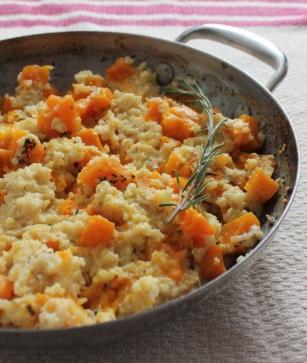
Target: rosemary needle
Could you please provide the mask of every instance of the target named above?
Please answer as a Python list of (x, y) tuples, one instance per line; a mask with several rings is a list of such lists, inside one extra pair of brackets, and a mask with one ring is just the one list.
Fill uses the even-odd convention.
[(198, 160), (194, 171), (184, 187), (181, 188), (178, 175), (176, 175), (177, 184), (180, 191), (179, 203), (162, 203), (158, 206), (162, 207), (171, 206), (175, 207), (173, 211), (167, 220), (168, 223), (172, 221), (176, 216), (180, 212), (201, 203), (206, 200), (207, 196), (204, 194), (205, 186), (205, 175), (206, 177), (208, 167), (215, 156), (219, 154), (219, 150), (222, 144), (215, 144), (215, 139), (218, 131), (226, 119), (222, 120), (214, 126), (213, 119), (213, 110), (210, 102), (203, 92), (197, 82), (189, 82), (185, 80), (178, 80), (178, 87), (164, 88), (164, 93), (169, 95), (178, 96), (176, 97), (185, 96), (190, 97), (190, 100), (186, 101), (186, 103), (199, 107), (208, 118), (207, 131), (208, 131), (207, 140), (202, 146), (201, 154)]

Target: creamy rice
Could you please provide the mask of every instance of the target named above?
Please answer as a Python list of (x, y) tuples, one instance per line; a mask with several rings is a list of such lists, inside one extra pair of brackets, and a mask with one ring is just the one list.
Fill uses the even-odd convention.
[[(264, 139), (259, 122), (244, 117), (227, 120), (219, 132), (218, 139), (224, 143), (222, 153), (211, 163), (206, 179), (206, 201), (189, 214), (178, 216), (170, 223), (165, 223), (173, 207), (161, 207), (161, 203), (177, 201), (179, 192), (175, 177), (177, 171), (184, 183), (192, 173), (206, 137), (206, 116), (192, 110), (180, 116), (188, 127), (188, 138), (169, 133), (163, 120), (178, 115), (170, 114), (177, 107), (180, 112), (187, 112), (187, 107), (162, 95), (153, 72), (144, 64), (134, 66), (131, 58), (124, 58), (115, 64), (105, 78), (86, 70), (75, 75), (75, 82), (65, 97), (54, 97), (57, 92), (48, 79), (51, 67), (30, 66), (23, 69), (19, 75), (15, 95), (4, 95), (0, 123), (0, 189), (1, 193), (0, 216), (0, 322), (1, 326), (41, 329), (59, 328), (101, 323), (151, 308), (188, 292), (203, 283), (221, 274), (227, 267), (227, 256), (238, 257), (245, 254), (263, 235), (256, 215), (261, 213), (262, 204), (277, 192), (278, 186), (271, 177), (276, 167), (274, 156), (257, 153)], [(197, 227), (198, 223), (209, 232), (202, 234), (188, 227), (190, 223)], [(268, 183), (272, 190), (258, 191), (256, 183)], [(215, 110), (214, 123), (225, 117), (219, 110)], [(158, 105), (154, 113), (153, 102)]]

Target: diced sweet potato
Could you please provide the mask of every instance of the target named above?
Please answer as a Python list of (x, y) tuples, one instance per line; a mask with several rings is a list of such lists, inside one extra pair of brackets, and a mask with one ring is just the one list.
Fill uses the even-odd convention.
[(245, 114), (240, 116), (240, 117), (244, 122), (248, 124), (254, 139), (250, 141), (246, 144), (242, 146), (242, 150), (250, 152), (256, 151), (260, 149), (262, 145), (262, 141), (258, 138), (259, 128), (259, 124), (257, 120), (251, 116)]
[(62, 175), (57, 175), (56, 173), (52, 172), (51, 175), (51, 179), (55, 184), (57, 191), (62, 192), (67, 188), (68, 184), (66, 178)]
[(28, 65), (23, 68), (23, 69), (21, 73), (21, 80), (31, 80), (35, 82), (39, 82), (46, 83), (49, 81), (50, 70), (51, 71), (53, 67), (49, 65), (40, 66), (38, 65)]
[(215, 228), (210, 224), (205, 216), (193, 208), (189, 208), (179, 214), (179, 221), (182, 231), (191, 238), (196, 240), (196, 242), (199, 246), (201, 238), (205, 243), (204, 237), (210, 236), (215, 234)]
[(81, 296), (87, 299), (85, 306), (87, 308), (96, 309), (99, 307), (103, 309), (111, 308), (116, 309), (116, 308), (125, 295), (125, 290), (131, 286), (131, 280), (125, 277), (115, 277), (110, 283), (106, 284), (99, 281), (99, 279), (93, 281), (92, 284), (81, 292)]
[(2, 299), (11, 300), (14, 296), (13, 282), (10, 281), (7, 276), (1, 275), (0, 276), (0, 299)]
[(181, 142), (177, 140), (175, 140), (164, 135), (162, 135), (160, 139), (160, 147), (161, 147), (165, 144), (171, 142), (175, 146), (173, 147), (177, 147), (181, 145)]
[[(0, 169), (8, 168), (12, 167), (11, 159), (14, 157), (19, 146), (18, 144), (20, 139), (28, 135), (30, 133), (25, 130), (15, 129), (11, 128), (4, 131), (0, 132), (0, 147), (2, 148), (0, 154)], [(29, 164), (42, 161), (45, 155), (45, 151), (43, 146), (39, 140), (32, 140), (30, 136), (28, 140), (27, 137), (24, 141), (23, 148), (22, 152), (23, 156), (22, 164)]]
[(11, 136), (11, 132), (10, 131), (6, 129), (7, 130), (1, 130), (0, 133), (0, 148), (3, 149), (8, 149), (10, 141)]
[(64, 215), (72, 215), (73, 212), (76, 208), (77, 210), (78, 205), (76, 201), (75, 200), (71, 198), (67, 198), (67, 199), (61, 202), (58, 207), (58, 213)]
[[(42, 110), (38, 113), (38, 126), (39, 130), (49, 138), (56, 137), (63, 133), (69, 132), (70, 133), (75, 133), (80, 129), (81, 125), (80, 119), (78, 115), (74, 100), (71, 95), (67, 95), (63, 97), (52, 95), (46, 100), (46, 108)], [(59, 123), (62, 125), (55, 125)]]
[(248, 144), (252, 139), (251, 133), (247, 127), (240, 128), (242, 127), (230, 127), (232, 128), (228, 128), (227, 131), (229, 135), (233, 141), (236, 146), (241, 147), (244, 145)]
[(252, 226), (257, 225), (255, 226), (260, 226), (260, 223), (258, 219), (252, 212), (248, 212), (223, 225), (221, 231), (221, 239), (223, 243), (232, 243), (232, 237), (242, 235), (240, 234), (246, 233), (249, 231)]
[[(173, 189), (175, 193), (179, 193), (180, 191), (177, 180), (177, 178), (173, 178), (172, 181), (171, 186)], [(186, 178), (182, 177), (178, 177), (180, 187), (182, 190), (185, 186), (188, 180)]]
[(259, 124), (257, 120), (253, 117), (249, 115), (245, 114), (244, 114), (239, 117), (239, 118), (245, 122), (246, 123), (247, 123), (251, 131), (252, 135), (257, 135), (257, 134), (259, 131)]
[(9, 135), (9, 142), (8, 149), (11, 151), (12, 155), (13, 156), (16, 152), (18, 145), (18, 140), (22, 137), (26, 136), (28, 133), (28, 131), (24, 130), (17, 129), (13, 129), (8, 131)]
[(109, 158), (101, 157), (103, 158), (98, 158), (89, 164), (86, 165), (81, 171), (78, 176), (77, 181), (79, 185), (81, 184), (94, 188), (100, 180), (108, 180), (112, 184), (119, 189), (123, 189), (127, 186), (128, 180), (128, 174), (125, 167), (121, 165), (119, 161)]
[(92, 117), (103, 114), (107, 108), (111, 105), (113, 94), (109, 88), (102, 88), (95, 92), (91, 93), (88, 97), (78, 100), (76, 104), (78, 112), (83, 121), (87, 118)]
[(176, 171), (179, 172), (179, 168), (184, 164), (185, 160), (181, 155), (174, 151), (173, 151), (170, 155), (167, 161), (164, 166), (164, 171), (169, 174), (173, 175)]
[(195, 157), (190, 158), (189, 160), (185, 160), (182, 156), (175, 151), (173, 151), (170, 155), (166, 163), (163, 165), (162, 170), (167, 173), (171, 175), (179, 174), (179, 175), (183, 177), (188, 178), (192, 175), (194, 168), (195, 161)]
[(37, 293), (35, 297), (35, 304), (39, 310), (42, 306), (48, 301), (50, 297), (48, 295), (41, 293)]
[(0, 176), (1, 178), (10, 167), (11, 165), (11, 153), (9, 150), (1, 149), (0, 150)]
[(161, 123), (163, 114), (160, 108), (163, 101), (161, 98), (152, 98), (154, 99), (150, 99), (147, 103), (147, 107), (148, 109), (146, 114), (145, 115), (145, 120), (149, 120), (159, 122), (157, 123)]
[(206, 281), (211, 280), (217, 277), (225, 272), (226, 270), (223, 258), (223, 251), (219, 246), (215, 245), (214, 245), (210, 247), (209, 248), (204, 255), (201, 262), (201, 273), (202, 279)]
[(70, 262), (72, 258), (72, 254), (70, 250), (68, 249), (63, 250), (57, 251), (57, 255), (62, 259), (62, 263), (65, 264), (69, 263)]
[(227, 154), (223, 153), (216, 156), (213, 161), (212, 166), (213, 167), (220, 169), (224, 169), (225, 167), (230, 165), (232, 162), (232, 161), (231, 157)]
[(6, 190), (0, 190), (0, 205), (4, 203), (5, 199), (5, 194), (6, 196), (5, 191)]
[(247, 191), (248, 197), (260, 203), (264, 203), (270, 199), (273, 195), (277, 193), (279, 187), (278, 183), (269, 176), (265, 174), (261, 168), (256, 168), (249, 178), (249, 179), (244, 188)]
[(162, 126), (163, 134), (169, 137), (182, 141), (192, 136), (193, 136), (193, 126), (199, 119), (199, 114), (191, 109), (185, 106), (175, 106), (169, 108), (163, 115), (161, 124)]
[(171, 113), (176, 116), (182, 119), (190, 120), (191, 121), (198, 124), (200, 121), (200, 114), (191, 108), (187, 106), (183, 105), (179, 106), (175, 106), (171, 108)]
[(107, 219), (101, 216), (96, 215), (94, 216), (90, 216), (87, 224), (81, 234), (79, 242), (80, 245), (86, 247), (98, 247), (96, 246), (104, 247), (109, 246), (113, 237), (114, 229), (115, 228), (114, 224)]
[(104, 87), (105, 85), (105, 81), (103, 77), (101, 75), (97, 74), (90, 74), (87, 76), (82, 81), (83, 83), (87, 85), (100, 87)]
[(57, 240), (52, 239), (54, 240), (50, 240), (46, 242), (46, 244), (48, 247), (49, 248), (53, 249), (54, 251), (58, 251), (59, 249), (59, 241)]
[(75, 136), (79, 136), (81, 138), (85, 145), (89, 145), (95, 146), (100, 149), (103, 149), (103, 147), (99, 137), (97, 133), (94, 129), (90, 128), (86, 129), (86, 128), (79, 131), (75, 134)]
[(157, 180), (158, 182), (161, 177), (161, 175), (158, 171), (154, 171), (145, 175), (139, 176), (136, 178), (136, 182), (139, 184), (145, 185), (149, 187), (155, 188), (157, 185)]
[(82, 167), (83, 167), (91, 160), (96, 156), (99, 156), (100, 154), (101, 153), (97, 150), (85, 150), (84, 157), (80, 162), (79, 162)]
[(135, 72), (135, 70), (132, 64), (128, 62), (125, 58), (118, 58), (113, 65), (106, 69), (107, 81), (113, 81), (120, 82), (132, 76)]
[(42, 144), (40, 143), (36, 143), (35, 147), (29, 151), (29, 162), (32, 163), (37, 163), (41, 162), (44, 158), (45, 154), (45, 150)]

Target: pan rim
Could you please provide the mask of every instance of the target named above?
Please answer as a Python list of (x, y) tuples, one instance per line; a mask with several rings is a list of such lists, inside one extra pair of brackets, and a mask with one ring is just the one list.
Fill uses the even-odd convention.
[[(198, 287), (183, 295), (145, 311), (137, 313), (121, 318), (112, 321), (77, 327), (66, 328), (46, 329), (39, 330), (37, 329), (0, 327), (0, 338), (9, 335), (13, 338), (16, 335), (20, 336), (35, 337), (39, 335), (49, 339), (60, 334), (80, 333), (81, 334), (90, 330), (94, 331), (119, 326), (123, 323), (135, 323), (160, 314), (178, 305), (191, 303), (195, 300), (199, 301), (215, 286), (225, 287), (228, 280), (230, 281), (232, 276), (236, 277), (241, 270), (249, 263), (254, 255), (254, 261), (270, 242), (271, 238), (278, 229), (292, 205), (298, 187), (301, 167), (301, 160), (300, 149), (298, 139), (292, 122), (284, 108), (269, 90), (250, 74), (238, 68), (230, 62), (211, 54), (182, 43), (151, 36), (129, 33), (110, 31), (55, 31), (57, 32), (39, 33), (18, 37), (8, 38), (0, 41), (0, 45), (5, 45), (5, 43), (22, 42), (31, 38), (40, 37), (47, 37), (45, 38), (74, 35), (87, 35), (85, 34), (125, 37), (135, 37), (146, 40), (150, 40), (184, 48), (199, 54), (210, 58), (216, 62), (222, 62), (235, 71), (247, 78), (247, 80), (257, 86), (277, 107), (281, 112), (289, 125), (294, 142), (297, 161), (295, 172), (295, 178), (292, 192), (288, 199), (288, 202), (281, 214), (264, 238), (253, 248), (249, 252), (239, 263), (235, 263), (231, 268), (217, 278)], [(15, 343), (6, 345), (11, 347)]]

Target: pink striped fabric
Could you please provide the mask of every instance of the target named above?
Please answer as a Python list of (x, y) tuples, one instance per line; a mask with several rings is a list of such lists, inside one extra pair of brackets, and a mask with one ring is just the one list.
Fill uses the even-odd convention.
[(99, 27), (118, 26), (169, 26), (189, 26), (213, 22), (242, 26), (268, 26), (307, 25), (307, 0), (247, 0), (243, 1), (235, 0), (228, 1), (222, 0), (208, 1), (198, 0), (188, 1), (184, 0), (162, 1), (118, 0), (113, 1), (85, 0), (73, 0), (69, 1), (59, 0), (0, 0), (0, 28), (47, 26), (57, 27), (70, 26), (83, 23), (92, 24)]

